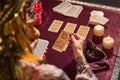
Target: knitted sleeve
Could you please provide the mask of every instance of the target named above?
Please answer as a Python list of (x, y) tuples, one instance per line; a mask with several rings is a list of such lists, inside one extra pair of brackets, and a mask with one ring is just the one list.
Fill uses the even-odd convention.
[(86, 62), (85, 58), (79, 57), (78, 56), (75, 60), (77, 69), (77, 71), (76, 75), (75, 80), (98, 80), (95, 76), (92, 70), (87, 62)]
[(53, 65), (47, 64), (43, 64), (33, 63), (23, 60), (21, 60), (19, 64), (22, 71), (21, 73), (23, 76), (23, 80), (70, 80), (70, 79), (65, 72), (61, 69)]

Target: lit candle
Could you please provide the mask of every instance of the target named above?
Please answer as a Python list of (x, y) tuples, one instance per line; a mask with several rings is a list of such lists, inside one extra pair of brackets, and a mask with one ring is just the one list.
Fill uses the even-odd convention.
[(104, 48), (106, 49), (110, 49), (113, 48), (114, 44), (114, 39), (109, 36), (107, 38), (106, 36), (103, 40), (103, 44), (102, 42)]
[(98, 36), (99, 37), (104, 35), (104, 27), (101, 25), (96, 25), (94, 28), (94, 32), (93, 32), (95, 36)]

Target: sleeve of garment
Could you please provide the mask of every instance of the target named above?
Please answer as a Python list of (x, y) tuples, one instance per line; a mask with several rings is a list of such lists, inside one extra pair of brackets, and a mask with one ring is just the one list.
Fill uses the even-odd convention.
[(75, 80), (98, 80), (94, 73), (93, 72), (89, 65), (86, 61), (85, 58), (79, 56), (79, 58), (78, 56), (75, 60), (77, 69), (77, 71), (76, 75)]
[(19, 62), (19, 66), (21, 69), (22, 78), (24, 78), (21, 80), (70, 80), (70, 79), (65, 72), (61, 69), (53, 65), (47, 64), (32, 63), (24, 60), (20, 60)]
[[(39, 73), (36, 80), (70, 80), (70, 79), (62, 69), (56, 67), (56, 66), (48, 64), (43, 64), (39, 66), (41, 67), (40, 68)], [(47, 76), (47, 77), (46, 78), (46, 76)]]

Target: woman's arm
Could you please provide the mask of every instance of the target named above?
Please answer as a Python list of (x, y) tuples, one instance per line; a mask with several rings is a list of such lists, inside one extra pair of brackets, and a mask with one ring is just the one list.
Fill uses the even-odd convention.
[(75, 51), (77, 52), (73, 54), (79, 53), (77, 54), (83, 54), (79, 56), (75, 58), (76, 65), (77, 69), (77, 71), (76, 75), (75, 80), (98, 80), (92, 70), (88, 63), (86, 61), (85, 56), (84, 58), (83, 52), (79, 51)]
[(90, 67), (86, 60), (84, 56), (83, 51), (84, 40), (81, 38), (79, 38), (81, 37), (76, 34), (72, 34), (71, 37), (70, 44), (72, 47), (75, 59), (76, 63), (77, 71), (76, 75), (75, 80), (98, 80)]

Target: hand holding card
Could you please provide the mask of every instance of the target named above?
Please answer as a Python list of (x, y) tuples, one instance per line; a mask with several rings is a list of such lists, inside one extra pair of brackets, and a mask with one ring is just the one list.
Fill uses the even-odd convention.
[(35, 50), (34, 48), (32, 52), (34, 53), (34, 54), (40, 58), (42, 58), (44, 54), (44, 53), (46, 50), (49, 43), (49, 41), (42, 39), (38, 39), (38, 42), (35, 48)]

